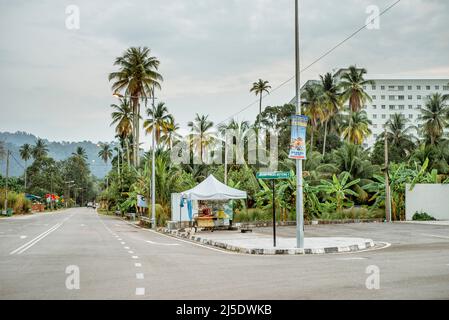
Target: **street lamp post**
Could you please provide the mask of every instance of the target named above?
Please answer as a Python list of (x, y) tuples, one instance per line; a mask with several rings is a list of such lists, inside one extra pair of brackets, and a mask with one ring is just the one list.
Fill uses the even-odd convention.
[(154, 230), (156, 228), (155, 223), (156, 219), (155, 214), (155, 123), (154, 119), (155, 111), (155, 87), (153, 83), (152, 98), (153, 121), (152, 126), (152, 150), (152, 180), (151, 178), (152, 184), (151, 188), (152, 198), (152, 202), (151, 207), (152, 211), (151, 222), (151, 226)]
[[(302, 160), (296, 158), (296, 219), (297, 225), (296, 232), (297, 248), (304, 248), (304, 223), (303, 200), (303, 185), (302, 164)], [(297, 114), (301, 114), (300, 99), (300, 54), (299, 29), (299, 0), (295, 0), (295, 73), (296, 109)]]

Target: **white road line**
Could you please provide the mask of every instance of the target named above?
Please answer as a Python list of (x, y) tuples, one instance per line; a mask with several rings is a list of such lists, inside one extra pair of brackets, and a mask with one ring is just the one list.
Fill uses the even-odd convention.
[(132, 259), (138, 259), (140, 257), (136, 256), (132, 256)]
[(24, 239), (28, 237), (26, 235), (22, 235), (21, 237), (20, 235), (20, 239)]
[(127, 244), (125, 242), (121, 242), (122, 246), (123, 245)]
[(364, 260), (367, 258), (361, 257), (352, 257), (348, 258), (337, 258), (336, 260), (344, 261), (351, 260)]
[(438, 238), (445, 239), (449, 239), (449, 236), (444, 236), (429, 234), (420, 234), (423, 236), (433, 237)]
[(48, 230), (42, 233), (33, 239), (16, 249), (11, 252), (10, 251), (10, 255), (17, 254), (15, 253), (20, 254), (22, 253), (47, 236), (48, 235), (57, 229), (62, 225), (62, 223), (58, 223)]
[(125, 246), (124, 249), (129, 250), (130, 248), (131, 247)]
[(144, 279), (144, 274), (142, 273), (136, 273), (136, 279)]
[(122, 241), (122, 239), (120, 238), (116, 239), (119, 241)]
[(145, 288), (136, 288), (135, 295), (144, 295), (145, 293)]
[(135, 267), (142, 267), (142, 264), (140, 263), (135, 263)]
[(173, 246), (178, 246), (181, 244), (173, 243), (175, 244), (165, 243), (161, 243), (155, 242), (148, 240), (145, 242), (152, 244), (158, 245)]
[(131, 251), (128, 251), (128, 253), (133, 254), (135, 252)]

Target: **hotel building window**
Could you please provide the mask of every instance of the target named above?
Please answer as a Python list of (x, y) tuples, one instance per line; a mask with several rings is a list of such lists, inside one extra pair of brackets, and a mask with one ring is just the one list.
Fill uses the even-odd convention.
[(372, 95), (372, 100), (376, 100), (376, 95)]
[(400, 91), (404, 91), (404, 86), (398, 86), (398, 90)]
[(394, 95), (390, 95), (389, 98), (389, 100), (395, 100), (395, 96)]
[(408, 90), (412, 90), (412, 86), (409, 85), (408, 88)]
[(386, 115), (384, 114), (382, 114), (382, 119), (385, 119), (386, 117)]
[(384, 100), (385, 100), (385, 95), (381, 95), (381, 99)]
[(445, 91), (449, 91), (449, 86), (443, 86), (443, 90)]
[(416, 88), (418, 89), (416, 90), (421, 90), (421, 86), (419, 85), (418, 84)]
[(399, 110), (404, 110), (405, 108), (405, 106), (403, 105), (399, 105)]
[(376, 90), (376, 86), (374, 84), (372, 87), (372, 90)]
[(381, 90), (385, 90), (385, 86), (383, 84), (381, 87)]
[(417, 99), (420, 100), (421, 100), (421, 95), (417, 95)]
[(373, 114), (373, 119), (377, 119), (377, 114)]
[(400, 100), (404, 100), (405, 97), (403, 95), (399, 95), (398, 98)]
[(377, 105), (372, 105), (373, 110), (374, 109), (377, 109)]
[(427, 90), (430, 90), (431, 87), (428, 85), (426, 87)]
[(413, 96), (412, 95), (408, 95), (408, 100), (412, 100), (413, 98)]
[(408, 109), (413, 109), (413, 106), (412, 105), (408, 105)]
[(392, 110), (396, 109), (395, 108), (395, 105), (389, 105), (389, 109)]
[(386, 109), (386, 106), (384, 105), (381, 106), (382, 109)]
[(395, 88), (395, 86), (393, 85), (391, 85), (389, 86), (388, 87), (389, 90), (394, 90)]
[(435, 90), (439, 90), (440, 89), (439, 85), (435, 85)]
[(413, 119), (413, 115), (411, 114), (409, 114), (408, 117), (409, 119)]

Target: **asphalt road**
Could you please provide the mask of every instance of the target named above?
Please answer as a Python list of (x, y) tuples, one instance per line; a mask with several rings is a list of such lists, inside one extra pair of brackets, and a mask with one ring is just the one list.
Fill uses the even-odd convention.
[[(225, 252), (175, 239), (146, 230), (138, 229), (117, 218), (99, 215), (91, 209), (83, 208), (53, 213), (0, 219), (0, 299), (436, 299), (449, 299), (449, 226), (439, 226), (404, 224), (363, 224), (306, 226), (306, 236), (350, 236), (370, 238), (391, 243), (390, 247), (384, 249), (348, 254), (293, 256), (251, 256)], [(366, 273), (367, 269), (379, 271), (379, 289), (367, 289), (366, 281), (372, 274)], [(77, 267), (79, 271), (80, 289), (67, 289), (66, 282), (70, 284)], [(284, 227), (277, 230), (279, 235), (294, 235), (294, 228)], [(272, 232), (269, 228), (258, 231)]]

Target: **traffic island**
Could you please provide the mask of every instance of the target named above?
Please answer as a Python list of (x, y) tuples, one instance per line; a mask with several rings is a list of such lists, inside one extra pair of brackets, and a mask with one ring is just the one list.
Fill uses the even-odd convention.
[(257, 233), (253, 232), (249, 233), (242, 233), (238, 231), (227, 231), (201, 232), (194, 235), (191, 230), (184, 231), (174, 230), (170, 230), (166, 228), (160, 228), (159, 231), (168, 235), (180, 238), (230, 251), (247, 254), (260, 255), (279, 255), (286, 254), (290, 255), (311, 254), (344, 253), (369, 249), (374, 247), (374, 241), (370, 239), (347, 237), (312, 237), (304, 239), (304, 248), (296, 248), (296, 238), (277, 237), (276, 242), (276, 247), (273, 246), (273, 238), (266, 234)]

